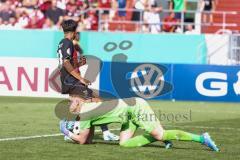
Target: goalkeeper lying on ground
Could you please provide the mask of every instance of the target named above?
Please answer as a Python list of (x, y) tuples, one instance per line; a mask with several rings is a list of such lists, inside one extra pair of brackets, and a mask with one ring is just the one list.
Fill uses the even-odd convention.
[[(74, 134), (66, 128), (67, 121), (62, 120), (60, 123), (60, 129), (62, 133), (70, 138), (80, 144), (86, 144), (91, 143), (92, 138), (94, 133), (94, 126), (105, 124), (114, 123), (121, 123), (122, 125), (120, 133), (120, 140), (119, 145), (125, 147), (137, 147), (145, 145), (152, 143), (156, 141), (167, 141), (174, 140), (187, 141), (191, 141), (203, 144), (215, 151), (220, 151), (210, 137), (208, 133), (203, 133), (202, 135), (198, 135), (186, 132), (179, 130), (164, 130), (162, 126), (153, 111), (145, 100), (140, 98), (132, 98), (128, 100), (134, 105), (130, 106), (128, 105), (122, 100), (115, 100), (102, 102), (92, 103), (83, 103), (79, 102), (76, 109), (79, 113), (80, 119), (80, 134), (78, 135)], [(137, 128), (145, 129), (145, 134), (133, 137), (135, 132)]]

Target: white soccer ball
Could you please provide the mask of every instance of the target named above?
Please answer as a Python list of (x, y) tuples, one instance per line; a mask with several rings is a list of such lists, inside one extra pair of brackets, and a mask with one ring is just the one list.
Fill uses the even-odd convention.
[(80, 133), (80, 121), (75, 121), (74, 123), (72, 132), (77, 135), (81, 134)]

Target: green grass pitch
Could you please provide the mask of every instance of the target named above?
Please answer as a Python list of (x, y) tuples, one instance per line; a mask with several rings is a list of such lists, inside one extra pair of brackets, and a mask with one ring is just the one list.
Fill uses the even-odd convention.
[[(77, 159), (92, 160), (96, 159), (107, 160), (121, 159), (128, 160), (146, 160), (157, 159), (161, 160), (166, 159), (225, 159), (240, 159), (240, 103), (217, 103), (195, 102), (181, 102), (159, 101), (149, 101), (149, 102), (161, 120), (166, 129), (180, 129), (195, 133), (202, 133), (208, 131), (222, 151), (217, 153), (211, 151), (206, 147), (196, 143), (190, 142), (184, 142), (174, 141), (174, 147), (168, 150), (164, 149), (163, 144), (157, 142), (145, 147), (135, 148), (122, 148), (115, 142), (107, 143), (102, 140), (101, 132), (96, 133), (94, 144), (88, 145), (80, 145), (69, 143), (63, 141), (63, 136), (45, 137), (30, 139), (5, 141), (4, 138), (10, 138), (40, 135), (49, 135), (59, 133), (58, 125), (59, 119), (55, 116), (54, 109), (56, 104), (62, 100), (58, 99), (37, 98), (9, 97), (0, 97), (0, 160), (50, 160)], [(111, 129), (119, 128), (119, 124), (109, 125)], [(138, 134), (142, 133), (139, 130)]]

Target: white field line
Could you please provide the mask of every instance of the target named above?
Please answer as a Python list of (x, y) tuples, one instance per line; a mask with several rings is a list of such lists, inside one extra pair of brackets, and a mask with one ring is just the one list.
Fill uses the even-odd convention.
[[(10, 141), (21, 140), (34, 139), (39, 138), (54, 137), (64, 135), (60, 133), (57, 134), (56, 134), (40, 135), (32, 136), (20, 137), (4, 138), (0, 139), (0, 142), (5, 141)], [(184, 126), (168, 125), (163, 125), (169, 127), (184, 128), (190, 128), (205, 129), (211, 129), (226, 130), (231, 130), (240, 131), (240, 128), (236, 128), (224, 127), (220, 128), (218, 127), (196, 126)], [(111, 131), (118, 131), (121, 129), (111, 129)], [(101, 132), (101, 130), (94, 130), (97, 132)]]
[(0, 139), (0, 143), (2, 141), (7, 141), (22, 140), (30, 139), (41, 138), (50, 137), (54, 137), (62, 135), (63, 134), (58, 133), (60, 134), (56, 134), (42, 135), (30, 136), (22, 137), (18, 137), (8, 138), (4, 138)]
[[(58, 134), (53, 134), (41, 135), (29, 136), (19, 137), (5, 138), (0, 139), (0, 143), (2, 141), (8, 141), (21, 140), (34, 139), (39, 138), (54, 137), (64, 135), (60, 133), (56, 133)], [(111, 131), (115, 131), (120, 129), (111, 129)], [(94, 130), (97, 132), (101, 132), (101, 130)]]

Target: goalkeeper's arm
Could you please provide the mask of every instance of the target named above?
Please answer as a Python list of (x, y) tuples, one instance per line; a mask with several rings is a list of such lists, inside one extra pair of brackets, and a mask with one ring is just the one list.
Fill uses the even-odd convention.
[(81, 144), (87, 144), (91, 141), (89, 141), (90, 139), (88, 138), (92, 135), (90, 135), (91, 131), (90, 127), (89, 129), (85, 129), (82, 131), (77, 135), (76, 135), (71, 132), (69, 132), (68, 136), (73, 140), (78, 143)]

